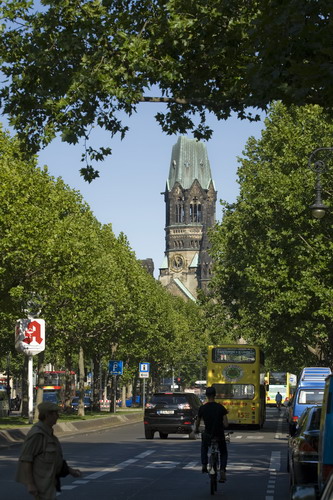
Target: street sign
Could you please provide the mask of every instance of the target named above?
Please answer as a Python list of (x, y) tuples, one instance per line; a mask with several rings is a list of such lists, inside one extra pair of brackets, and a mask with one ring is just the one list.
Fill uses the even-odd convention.
[(17, 351), (23, 353), (28, 356), (32, 356), (37, 354), (45, 350), (45, 321), (42, 319), (20, 319), (16, 321), (15, 334), (15, 347)]
[(146, 362), (143, 362), (139, 363), (139, 372), (148, 372), (149, 374), (150, 368), (150, 363)]
[(114, 360), (110, 360), (109, 363), (109, 373), (112, 375), (123, 375), (123, 361)]
[(149, 372), (139, 372), (139, 378), (149, 378)]

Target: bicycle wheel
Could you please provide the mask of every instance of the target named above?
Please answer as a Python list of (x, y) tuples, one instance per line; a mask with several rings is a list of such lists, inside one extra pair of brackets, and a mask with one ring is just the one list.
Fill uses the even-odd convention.
[(210, 468), (210, 473), (209, 471), (210, 479), (210, 491), (211, 495), (214, 495), (215, 491), (217, 491), (217, 482), (218, 462), (218, 454), (214, 451), (211, 455)]
[(217, 475), (215, 474), (210, 474), (210, 491), (211, 495), (215, 495), (214, 494), (217, 489)]

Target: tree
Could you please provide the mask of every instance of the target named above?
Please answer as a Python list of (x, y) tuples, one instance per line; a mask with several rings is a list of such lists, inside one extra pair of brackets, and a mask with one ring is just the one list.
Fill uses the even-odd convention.
[[(280, 102), (272, 108), (266, 121), (266, 127), (260, 140), (249, 139), (239, 170), (240, 194), (235, 205), (226, 205), (222, 222), (212, 234), (213, 247), (212, 252), (215, 264), (214, 292), (221, 309), (226, 307), (228, 312), (227, 333), (235, 339), (241, 337), (264, 346), (273, 366), (287, 369), (317, 362), (331, 365), (333, 361), (332, 266), (332, 231), (333, 215), (329, 213), (320, 221), (311, 218), (309, 206), (314, 197), (315, 175), (308, 167), (308, 157), (317, 146), (330, 146), (333, 130), (332, 123), (319, 106), (293, 107), (288, 111)], [(331, 205), (333, 155), (326, 158), (329, 169), (322, 177), (325, 204)]]
[[(7, 0), (0, 9), (3, 25), (0, 37), (1, 70), (7, 78), (1, 92), (1, 102), (19, 136), (25, 139), (26, 152), (35, 153), (59, 133), (64, 141), (75, 145), (80, 139), (88, 141), (91, 129), (97, 125), (110, 132), (111, 137), (119, 133), (123, 139), (129, 128), (121, 120), (136, 111), (138, 102), (163, 102), (168, 110), (155, 116), (167, 134), (192, 132), (195, 137), (208, 139), (212, 132), (206, 124), (206, 112), (214, 113), (218, 119), (227, 119), (233, 111), (241, 118), (257, 119), (250, 108), (265, 109), (273, 100), (281, 100), (289, 105), (318, 104), (332, 112), (332, 61), (330, 4), (324, 1), (284, 0), (229, 1), (183, 0), (120, 0), (86, 1), (44, 0), (39, 8), (33, 8), (30, 0)], [(99, 175), (90, 162), (101, 160), (112, 151), (107, 146), (97, 150), (87, 145), (83, 158), (87, 165), (80, 171), (88, 182)], [(152, 98), (152, 89), (158, 88), (160, 95)]]

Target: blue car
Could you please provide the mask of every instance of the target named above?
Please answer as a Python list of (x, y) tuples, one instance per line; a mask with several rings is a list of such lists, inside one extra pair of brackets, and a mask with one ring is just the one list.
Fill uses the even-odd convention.
[(295, 431), (296, 426), (301, 416), (306, 409), (313, 406), (321, 405), (323, 400), (325, 384), (325, 381), (318, 382), (305, 382), (297, 387), (293, 397), (292, 402), (289, 408), (288, 418), (289, 428), (289, 432), (291, 436)]
[[(87, 410), (92, 410), (92, 401), (90, 397), (85, 396), (84, 399), (84, 409)], [(72, 400), (71, 404), (71, 408), (75, 411), (78, 411), (79, 399), (79, 397), (74, 397)]]

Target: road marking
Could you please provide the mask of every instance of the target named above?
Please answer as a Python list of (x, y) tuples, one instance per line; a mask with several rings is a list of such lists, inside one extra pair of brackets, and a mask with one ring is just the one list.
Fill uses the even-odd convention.
[(196, 461), (192, 462), (191, 462), (184, 466), (183, 469), (192, 469), (198, 466), (198, 462)]
[(274, 500), (274, 496), (276, 483), (276, 475), (278, 470), (279, 472), (281, 465), (281, 452), (279, 451), (272, 451), (270, 461), (269, 469), (270, 475), (267, 487), (266, 492), (265, 500)]
[(227, 471), (236, 470), (251, 470), (253, 466), (245, 464), (241, 463), (228, 463), (227, 466)]
[(135, 458), (139, 459), (144, 458), (147, 456), (148, 456), (156, 451), (157, 450), (152, 449), (150, 449), (136, 456)]
[(281, 414), (278, 421), (278, 423), (277, 430), (275, 435), (275, 439), (281, 439), (282, 435), (282, 427), (283, 419)]
[(151, 464), (146, 466), (146, 468), (164, 468), (168, 469), (175, 468), (178, 464), (179, 466), (179, 462), (165, 461), (155, 461), (157, 462), (152, 462)]
[(269, 468), (269, 471), (276, 471), (280, 470), (281, 456), (281, 452), (279, 451), (272, 451), (271, 456)]

